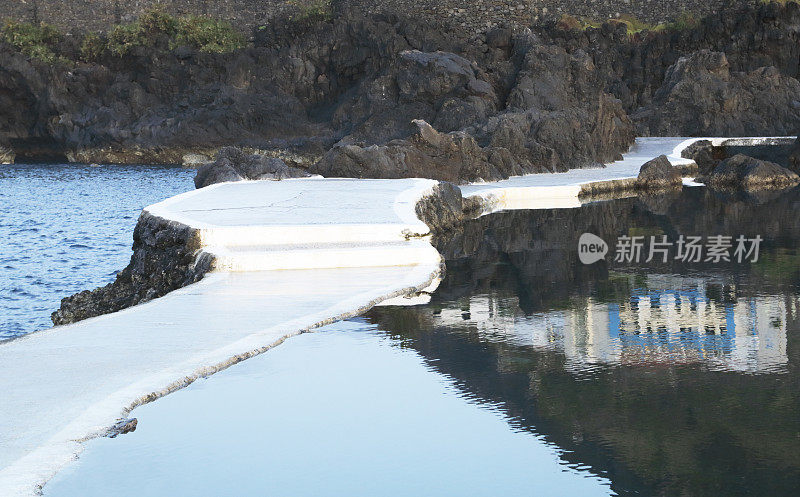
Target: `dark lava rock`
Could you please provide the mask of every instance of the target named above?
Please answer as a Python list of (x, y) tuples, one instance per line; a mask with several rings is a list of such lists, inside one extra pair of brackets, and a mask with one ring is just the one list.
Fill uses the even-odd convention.
[(775, 163), (760, 160), (740, 154), (738, 154), (730, 158), (723, 160), (711, 173), (700, 180), (710, 187), (722, 189), (733, 189), (738, 188), (755, 189), (783, 188), (793, 186), (800, 182), (800, 176), (793, 172)]
[(449, 182), (474, 181), (484, 178), (496, 178), (499, 173), (490, 167), (485, 153), (472, 136), (464, 132), (440, 133), (424, 120), (413, 120), (416, 130), (408, 139), (391, 141), (384, 145), (361, 146), (355, 145), (338, 145), (328, 152), (319, 163), (312, 167), (311, 171), (327, 176), (372, 178), (425, 177)]
[(213, 184), (222, 182), (248, 180), (279, 180), (283, 179), (309, 176), (309, 174), (301, 169), (288, 166), (281, 158), (269, 157), (258, 154), (249, 154), (236, 147), (223, 147), (218, 153), (214, 162), (204, 164), (199, 167), (194, 180), (196, 188), (201, 188)]
[(682, 177), (679, 171), (673, 167), (668, 159), (664, 154), (649, 161), (642, 165), (636, 181), (636, 187), (639, 189), (680, 189), (682, 186)]
[(439, 182), (434, 188), (432, 193), (422, 198), (417, 204), (415, 209), (418, 218), (424, 222), (430, 228), (431, 232), (440, 233), (450, 230), (459, 225), (466, 219), (465, 211), (473, 210), (472, 204), (462, 198), (462, 192), (457, 186), (449, 182)]
[[(424, 120), (440, 133), (462, 133), (452, 139), (461, 142), (437, 151), (429, 145), (414, 155), (473, 154), (465, 158), (433, 162), (459, 162), (461, 175), (443, 174), (430, 176), (459, 182), (475, 178), (494, 179), (527, 172), (559, 171), (614, 160), (631, 145), (635, 131), (619, 101), (607, 93), (587, 53), (545, 44), (534, 34), (499, 28), (480, 38), (462, 28), (400, 12), (366, 16), (348, 11), (327, 22), (299, 24), (279, 19), (254, 33), (254, 46), (225, 55), (142, 46), (121, 57), (106, 53), (93, 62), (50, 66), (28, 58), (9, 45), (0, 43), (0, 124), (0, 143), (9, 143), (19, 156), (102, 163), (181, 163), (184, 156), (193, 153), (211, 156), (221, 147), (287, 151), (317, 160), (338, 143), (337, 152), (359, 157), (363, 152), (345, 147), (384, 146), (395, 140), (409, 140), (417, 132), (414, 120)], [(415, 167), (396, 155), (381, 166), (362, 168), (348, 176), (407, 177)], [(364, 163), (356, 157), (338, 161), (330, 157), (319, 167), (330, 175), (344, 175), (335, 169)], [(231, 180), (243, 174), (233, 166), (209, 174), (210, 181)]]
[(141, 215), (134, 231), (133, 253), (129, 265), (118, 274), (114, 282), (91, 291), (86, 290), (63, 299), (60, 308), (50, 316), (54, 325), (61, 325), (120, 310), (164, 295), (169, 292), (200, 280), (211, 267), (210, 257), (197, 258), (199, 244), (196, 231), (178, 223), (153, 216), (145, 212)]
[[(798, 127), (798, 67), (800, 59), (800, 7), (789, 1), (786, 5), (737, 2), (688, 29), (629, 35), (621, 25), (569, 32), (554, 26), (536, 26), (536, 32), (496, 28), (479, 37), (455, 24), (391, 10), (376, 16), (346, 11), (325, 22), (295, 23), (281, 17), (253, 32), (254, 45), (228, 54), (209, 54), (182, 48), (140, 47), (121, 57), (106, 52), (92, 62), (46, 64), (26, 56), (8, 44), (0, 43), (0, 141), (26, 160), (51, 159), (101, 163), (180, 163), (189, 152), (212, 156), (219, 148), (232, 145), (263, 150), (288, 150), (316, 161), (338, 143), (334, 152), (354, 156), (339, 160), (327, 156), (318, 169), (340, 176), (372, 154), (363, 150), (402, 139), (413, 157), (473, 153), (474, 157), (436, 159), (452, 171), (432, 176), (457, 182), (475, 178), (494, 179), (516, 174), (564, 170), (614, 160), (630, 146), (635, 128), (626, 113), (636, 113), (643, 134), (792, 134)], [(414, 150), (415, 120), (423, 120), (438, 132), (465, 143)], [(346, 175), (397, 177), (418, 169), (396, 154), (380, 167), (361, 169)], [(224, 169), (219, 178), (233, 178), (233, 172)]]
[[(676, 30), (671, 29), (630, 34), (616, 26), (607, 25), (583, 30), (565, 30), (556, 23), (547, 26), (541, 33), (544, 42), (557, 44), (572, 52), (581, 50), (589, 54), (608, 92), (621, 100), (626, 111), (632, 115), (644, 109), (648, 111), (644, 116), (638, 115), (639, 134), (658, 136), (660, 106), (653, 104), (654, 96), (665, 83), (668, 71), (682, 58), (704, 49), (724, 53), (732, 73), (750, 73), (764, 67), (775, 67), (783, 76), (798, 79), (800, 68), (800, 5), (795, 2), (748, 2), (727, 2), (715, 12), (702, 19), (695, 25)], [(684, 121), (685, 136), (703, 136), (707, 127), (702, 119)], [(766, 134), (775, 135), (780, 128), (791, 130), (791, 124), (779, 121), (791, 113), (781, 112), (773, 117), (774, 131)], [(693, 96), (686, 92), (681, 94), (693, 100)], [(759, 81), (752, 81), (758, 87)]]
[(120, 435), (132, 432), (136, 430), (138, 423), (137, 418), (132, 418), (130, 419), (120, 419), (110, 428), (106, 434), (107, 438), (115, 438)]
[(800, 174), (800, 136), (795, 142), (790, 151), (788, 160), (789, 168), (794, 172)]
[(657, 90), (650, 105), (632, 116), (634, 120), (642, 121), (651, 134), (662, 136), (688, 136), (695, 135), (718, 136), (753, 136), (790, 134), (800, 127), (800, 81), (782, 74), (773, 66), (759, 68), (750, 72), (732, 72), (725, 53), (701, 50), (691, 55), (680, 59), (667, 71), (663, 86)]
[[(539, 45), (532, 35), (514, 38), (519, 70), (513, 75), (504, 108), (500, 108), (496, 93), (483, 74), (464, 59), (453, 54), (409, 52), (403, 54), (399, 72), (394, 77), (402, 95), (392, 115), (393, 129), (411, 128), (404, 137), (369, 146), (354, 139), (344, 139), (326, 154), (310, 171), (324, 176), (397, 178), (402, 177), (424, 177), (453, 182), (494, 180), (527, 173), (560, 171), (617, 159), (633, 143), (633, 128), (619, 102), (600, 89), (592, 63), (585, 54), (569, 54), (559, 47)], [(430, 103), (431, 110), (420, 113), (428, 117), (403, 121), (409, 101)]]

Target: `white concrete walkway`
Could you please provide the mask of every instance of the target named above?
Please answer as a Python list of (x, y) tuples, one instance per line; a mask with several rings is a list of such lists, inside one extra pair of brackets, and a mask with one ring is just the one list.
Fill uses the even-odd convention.
[[(415, 216), (415, 203), (437, 183), (430, 180), (312, 180), (222, 184), (176, 196), (146, 209), (149, 213), (200, 229), (204, 250), (218, 256), (218, 269), (237, 270), (211, 273), (200, 282), (140, 306), (67, 326), (57, 327), (0, 344), (0, 393), (0, 497), (33, 495), (58, 470), (81, 451), (79, 440), (101, 435), (131, 408), (182, 387), (201, 376), (212, 373), (282, 342), (287, 336), (358, 313), (386, 299), (397, 298), (438, 284), (440, 256), (427, 240), (407, 237), (426, 234), (429, 228)], [(285, 270), (296, 267), (312, 269)]]
[(637, 138), (635, 145), (624, 155), (622, 160), (612, 163), (603, 168), (575, 169), (563, 173), (530, 175), (514, 177), (498, 182), (469, 185), (461, 188), (464, 196), (479, 196), (489, 201), (492, 206), (491, 211), (556, 208), (578, 208), (582, 203), (578, 197), (582, 186), (589, 183), (637, 178), (642, 163), (663, 154), (667, 156), (673, 166), (691, 164), (692, 161), (681, 157), (681, 151), (698, 140), (711, 140), (714, 146), (731, 145), (789, 144), (797, 137), (694, 138), (668, 137)]

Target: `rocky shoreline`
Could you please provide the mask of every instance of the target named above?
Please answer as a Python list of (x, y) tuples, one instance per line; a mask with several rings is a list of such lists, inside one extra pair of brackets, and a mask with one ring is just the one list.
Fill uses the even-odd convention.
[(572, 29), (558, 22), (535, 25), (529, 29), (497, 27), (481, 34), (399, 13), (364, 15), (348, 13), (304, 23), (277, 20), (254, 31), (250, 45), (220, 54), (180, 41), (154, 21), (145, 26), (148, 41), (120, 50), (100, 37), (89, 53), (82, 35), (63, 36), (47, 46), (56, 59), (46, 62), (30, 56), (8, 41), (0, 42), (0, 130), (0, 160), (54, 160), (96, 163), (181, 163), (196, 153), (210, 158), (226, 145), (262, 151), (292, 167), (327, 176), (395, 178), (420, 176), (459, 183), (598, 165), (618, 158), (639, 135), (716, 136), (795, 134), (800, 126), (798, 63), (800, 59), (800, 5), (791, 3), (737, 3), (692, 25), (633, 33), (625, 23), (609, 22), (596, 28)]

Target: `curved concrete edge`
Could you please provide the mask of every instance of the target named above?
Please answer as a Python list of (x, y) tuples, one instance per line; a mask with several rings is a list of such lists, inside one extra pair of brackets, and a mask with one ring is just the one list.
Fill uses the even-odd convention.
[[(429, 233), (429, 227), (416, 216), (415, 205), (424, 197), (431, 194), (438, 181), (418, 178), (400, 180), (368, 179), (360, 180), (315, 177), (287, 179), (280, 181), (247, 181), (219, 183), (180, 194), (143, 209), (152, 215), (177, 222), (197, 230), (204, 246), (220, 245), (275, 245), (348, 242), (357, 243), (397, 240), (413, 236), (422, 236)], [(325, 224), (291, 223), (266, 225), (220, 225), (204, 220), (199, 214), (191, 215), (181, 211), (177, 208), (180, 203), (195, 200), (199, 197), (212, 197), (219, 191), (230, 187), (239, 188), (249, 185), (263, 186), (266, 193), (272, 186), (314, 185), (314, 183), (341, 184), (343, 194), (349, 181), (376, 186), (404, 182), (410, 184), (394, 196), (391, 208), (396, 220), (392, 222), (366, 222), (337, 217), (335, 223)], [(333, 194), (323, 200), (326, 211), (337, 212), (336, 205), (342, 200)], [(290, 208), (292, 198), (283, 202)]]
[[(357, 316), (386, 300), (427, 291), (441, 279), (440, 256), (431, 245), (431, 250), (436, 254), (437, 264), (417, 265), (406, 276), (403, 287), (383, 287), (343, 299), (333, 306), (309, 315), (300, 316), (274, 327), (266, 327), (263, 331), (249, 335), (225, 347), (193, 357), (167, 371), (141, 380), (88, 408), (81, 416), (70, 423), (42, 446), (0, 471), (0, 496), (39, 496), (45, 484), (58, 472), (77, 458), (84, 448), (82, 442), (105, 435), (117, 419), (126, 417), (134, 408), (186, 387), (198, 379), (204, 378), (283, 343), (286, 339), (341, 320)], [(104, 315), (58, 329), (47, 330), (62, 333), (85, 322), (107, 320), (134, 311), (135, 307), (112, 314)], [(212, 285), (220, 274), (208, 276), (200, 282), (191, 286)], [(177, 294), (188, 290), (182, 289), (172, 293)]]

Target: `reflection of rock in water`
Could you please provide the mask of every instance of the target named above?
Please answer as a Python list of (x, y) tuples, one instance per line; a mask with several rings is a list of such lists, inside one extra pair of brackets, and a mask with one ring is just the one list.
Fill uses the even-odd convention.
[[(796, 214), (797, 190), (755, 205), (745, 198), (722, 198), (700, 188), (684, 194), (665, 209), (659, 202), (657, 215), (635, 198), (570, 210), (506, 213), (478, 219), (454, 238), (437, 241), (447, 258), (448, 274), (428, 306), (373, 309), (367, 317), (425, 358), (432, 369), (451, 377), (468, 398), (502, 408), (512, 424), (541, 435), (565, 451), (562, 458), (610, 477), (613, 491), (622, 495), (793, 495), (800, 486), (800, 374), (795, 366), (800, 362), (800, 254), (800, 220)], [(611, 262), (584, 266), (577, 261), (577, 240), (582, 232), (592, 232), (607, 240), (629, 231), (663, 234), (761, 234), (765, 239), (758, 264), (619, 266)]]
[[(747, 294), (764, 283), (795, 288), (800, 280), (800, 271), (794, 261), (800, 235), (800, 219), (795, 206), (800, 204), (800, 188), (765, 198), (720, 195), (702, 188), (684, 190), (681, 195), (618, 200), (587, 205), (579, 209), (522, 211), (494, 214), (467, 223), (460, 231), (434, 241), (437, 248), (447, 259), (448, 275), (438, 293), (440, 299), (455, 298), (499, 285), (512, 290), (518, 295), (520, 308), (528, 314), (548, 309), (551, 302), (597, 290), (614, 293), (628, 291), (628, 283), (607, 278), (610, 270), (639, 270), (664, 274), (684, 274), (688, 271), (701, 271), (705, 274), (727, 273), (733, 276), (731, 283)], [(620, 235), (666, 235), (673, 242), (681, 235), (729, 235), (762, 236), (765, 240), (761, 248), (762, 257), (758, 264), (686, 264), (674, 259), (660, 265), (655, 262), (635, 266), (615, 264), (613, 260), (613, 245)], [(576, 249), (579, 237), (586, 232), (596, 234), (608, 242), (612, 249), (605, 261), (586, 266), (579, 262)], [(787, 265), (789, 273), (777, 269)]]

